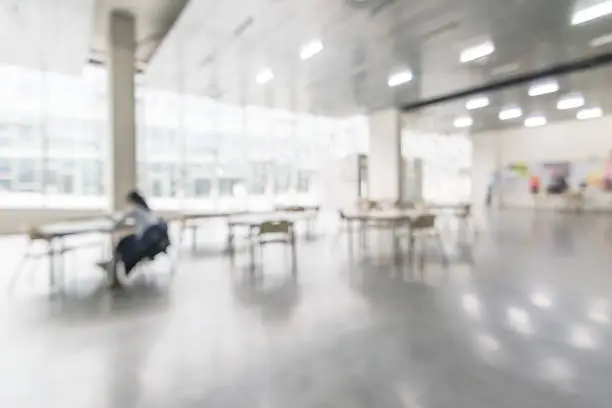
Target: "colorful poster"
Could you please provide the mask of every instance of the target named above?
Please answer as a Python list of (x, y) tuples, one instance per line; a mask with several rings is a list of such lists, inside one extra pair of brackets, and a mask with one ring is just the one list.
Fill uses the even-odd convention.
[(612, 149), (606, 158), (592, 158), (573, 162), (567, 161), (561, 161), (534, 163), (517, 162), (509, 164), (502, 170), (500, 186), (505, 196), (516, 197), (521, 195), (546, 193), (550, 195), (557, 195), (572, 191), (578, 192), (594, 189), (612, 192)]

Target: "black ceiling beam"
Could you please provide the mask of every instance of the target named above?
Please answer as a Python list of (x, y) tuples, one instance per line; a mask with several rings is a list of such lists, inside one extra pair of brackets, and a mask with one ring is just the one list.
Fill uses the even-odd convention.
[(560, 76), (596, 68), (607, 65), (612, 64), (612, 52), (584, 59), (554, 66), (553, 67), (518, 75), (497, 81), (436, 97), (409, 103), (399, 107), (404, 112), (408, 112), (424, 108), (429, 106), (447, 102), (479, 94), (500, 90), (551, 77)]

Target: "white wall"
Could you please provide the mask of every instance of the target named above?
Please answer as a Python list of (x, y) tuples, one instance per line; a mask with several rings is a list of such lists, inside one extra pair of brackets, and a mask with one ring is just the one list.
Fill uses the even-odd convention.
[[(543, 127), (531, 128), (519, 127), (515, 129), (493, 132), (481, 133), (473, 135), (473, 167), (472, 171), (473, 191), (473, 202), (484, 203), (487, 188), (495, 169), (500, 169), (509, 164), (518, 162), (535, 163), (563, 161), (581, 161), (593, 158), (606, 158), (612, 148), (612, 115), (600, 119), (585, 121), (576, 120), (554, 123)], [(591, 199), (588, 205), (591, 209), (612, 209), (612, 194), (589, 190), (588, 195)], [(533, 207), (533, 200), (526, 190), (525, 195), (501, 196), (504, 207)], [(554, 202), (547, 203), (556, 206)]]

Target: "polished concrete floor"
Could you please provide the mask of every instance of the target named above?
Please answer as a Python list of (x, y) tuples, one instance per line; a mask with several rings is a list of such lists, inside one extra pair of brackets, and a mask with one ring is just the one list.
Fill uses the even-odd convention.
[[(0, 407), (15, 408), (241, 407), (282, 408), (317, 407), (422, 408), (611, 407), (612, 393), (612, 215), (556, 215), (515, 213), (490, 216), (487, 231), (480, 232), (475, 247), (475, 265), (465, 262), (461, 251), (453, 251), (453, 264), (445, 271), (434, 258), (421, 273), (385, 261), (376, 244), (348, 259), (344, 239), (333, 235), (300, 245), (298, 274), (292, 276), (281, 262), (266, 254), (264, 274), (246, 274), (246, 259), (240, 256), (232, 267), (227, 259), (203, 253), (183, 256), (178, 273), (170, 286), (164, 276), (136, 282), (130, 290), (114, 293), (95, 289), (99, 278), (85, 253), (69, 265), (65, 295), (50, 297), (43, 293), (44, 269), (27, 273), (13, 297), (3, 295), (0, 310)], [(20, 240), (2, 240), (4, 284), (20, 252)]]

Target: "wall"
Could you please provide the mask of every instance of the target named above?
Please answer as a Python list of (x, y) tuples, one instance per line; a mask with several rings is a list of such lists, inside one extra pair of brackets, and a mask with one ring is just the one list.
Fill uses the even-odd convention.
[[(488, 186), (492, 179), (494, 171), (512, 163), (522, 162), (529, 163), (536, 163), (562, 161), (580, 161), (596, 158), (607, 158), (612, 147), (612, 115), (601, 119), (586, 121), (570, 121), (560, 122), (537, 128), (519, 128), (494, 132), (481, 133), (473, 135), (473, 160), (472, 173), (473, 189), (472, 198), (475, 203), (484, 203)], [(594, 210), (612, 209), (612, 194), (601, 192), (590, 188), (587, 192), (587, 208)], [(498, 198), (504, 207), (515, 208), (534, 208), (534, 199), (526, 192), (519, 194), (503, 194)], [(559, 207), (563, 198), (538, 199), (538, 207)]]

